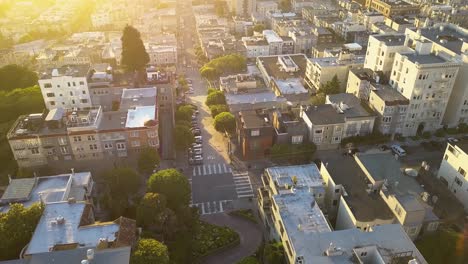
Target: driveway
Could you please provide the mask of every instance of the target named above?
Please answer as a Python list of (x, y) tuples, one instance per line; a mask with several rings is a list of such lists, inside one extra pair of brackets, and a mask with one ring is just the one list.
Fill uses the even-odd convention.
[(221, 263), (226, 264), (236, 263), (242, 259), (255, 253), (262, 241), (262, 233), (259, 226), (241, 218), (230, 216), (224, 213), (222, 214), (203, 215), (201, 219), (209, 223), (221, 226), (227, 226), (235, 230), (240, 236), (240, 243), (237, 247), (231, 248), (213, 255), (208, 256), (202, 259), (201, 263), (208, 264), (217, 264)]

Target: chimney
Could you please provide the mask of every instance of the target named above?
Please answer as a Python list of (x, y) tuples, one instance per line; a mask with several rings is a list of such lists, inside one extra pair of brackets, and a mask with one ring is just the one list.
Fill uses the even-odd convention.
[(426, 41), (422, 41), (420, 40), (416, 42), (415, 52), (416, 51), (418, 55), (428, 55), (431, 53), (432, 47), (432, 42)]
[(75, 168), (71, 168), (71, 172), (73, 176), (75, 174), (74, 169)]

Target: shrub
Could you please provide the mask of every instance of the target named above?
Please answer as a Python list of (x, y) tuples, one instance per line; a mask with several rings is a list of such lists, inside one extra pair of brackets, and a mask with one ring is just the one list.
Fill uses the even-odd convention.
[(221, 104), (219, 105), (212, 105), (209, 107), (210, 109), (211, 114), (214, 119), (218, 114), (219, 114), (223, 112), (229, 112), (229, 109), (227, 105)]
[(433, 134), (437, 137), (444, 137), (445, 135), (446, 134), (444, 129), (439, 129)]
[(209, 224), (204, 222), (200, 222), (199, 229), (194, 237), (193, 242), (193, 249), (192, 253), (195, 258), (199, 257), (204, 256), (216, 250), (227, 246), (239, 240), (239, 235), (233, 230), (227, 227), (221, 227)]
[(364, 136), (355, 136), (349, 137), (342, 139), (341, 144), (342, 146), (346, 146), (349, 143), (353, 143), (357, 145), (361, 144), (365, 145), (366, 144), (380, 144), (388, 142), (390, 140), (389, 136), (383, 135), (382, 133), (378, 132), (372, 132), (374, 133)]
[(423, 139), (427, 139), (431, 138), (432, 135), (431, 134), (429, 131), (425, 131), (427, 132), (423, 132), (421, 136)]

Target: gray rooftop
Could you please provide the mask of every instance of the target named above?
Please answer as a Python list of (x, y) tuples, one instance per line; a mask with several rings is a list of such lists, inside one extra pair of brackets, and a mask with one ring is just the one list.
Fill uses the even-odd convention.
[(386, 105), (407, 104), (405, 105), (409, 104), (409, 100), (400, 93), (395, 89), (394, 89), (389, 85), (383, 85), (379, 86), (376, 86), (380, 89), (375, 89), (370, 92), (374, 93), (384, 101), (385, 101)]
[[(389, 225), (375, 226), (368, 232), (362, 232), (356, 228), (336, 231), (331, 230), (325, 217), (320, 209), (316, 204), (312, 195), (308, 192), (307, 188), (294, 189), (290, 192), (272, 196), (273, 200), (278, 206), (279, 213), (288, 237), (290, 241), (290, 245), (297, 256), (302, 256), (305, 263), (324, 263), (328, 264), (337, 263), (355, 263), (353, 259), (360, 256), (355, 255), (355, 251), (363, 247), (375, 246), (386, 264), (398, 260), (398, 253), (408, 252), (412, 258), (417, 258), (418, 263), (427, 263), (400, 225)], [(409, 256), (405, 256), (407, 264)], [(327, 250), (330, 253), (336, 254), (327, 254)]]
[(0, 212), (5, 212), (9, 210), (9, 203), (17, 202), (22, 203), (26, 208), (33, 204), (42, 200), (45, 203), (51, 203), (65, 201), (69, 198), (72, 197), (79, 201), (85, 200), (86, 189), (92, 180), (90, 172), (79, 172), (81, 173), (68, 174), (64, 174), (52, 176), (39, 177), (23, 179), (12, 179), (0, 201), (0, 204), (4, 204), (4, 206), (0, 206)]
[(429, 64), (444, 63), (448, 62), (446, 60), (439, 56), (433, 55), (434, 54), (422, 55), (414, 53), (412, 54), (401, 54), (406, 56), (408, 60), (414, 63), (423, 64)]
[(318, 187), (323, 187), (323, 180), (317, 167), (315, 164), (307, 164), (305, 165), (282, 166), (266, 168), (265, 171), (271, 177), (272, 181), (277, 182), (276, 186), (293, 186), (293, 178), (297, 181), (295, 186)]
[(370, 36), (373, 37), (377, 39), (377, 40), (385, 43), (385, 45), (390, 46), (400, 46), (404, 44), (405, 40), (405, 35), (403, 34), (397, 34), (393, 35), (374, 35)]
[(464, 42), (468, 42), (468, 33), (465, 29), (456, 26), (452, 24), (437, 24), (432, 27), (426, 28), (421, 28), (421, 35), (435, 42), (439, 45), (441, 45), (454, 52), (461, 55), (461, 50)]
[(59, 68), (52, 68), (40, 73), (39, 75), (41, 80), (42, 79), (49, 79), (56, 76), (57, 77), (62, 76), (83, 77), (87, 77), (88, 74), (91, 68), (89, 65), (67, 65)]
[(120, 109), (122, 111), (139, 106), (152, 106), (156, 105), (156, 101), (157, 91), (156, 87), (149, 88), (139, 88), (123, 89), (121, 98)]
[(327, 100), (336, 108), (343, 112), (346, 118), (372, 117), (375, 115), (367, 111), (361, 104), (361, 100), (353, 94), (347, 93), (341, 93), (339, 94), (327, 95)]
[(312, 106), (308, 106), (305, 110), (305, 112), (311, 122), (315, 125), (321, 125), (340, 124), (345, 123), (344, 116), (343, 114), (339, 114), (333, 107), (333, 106), (325, 104), (325, 105)]
[(460, 141), (455, 143), (455, 145), (463, 151), (465, 152), (465, 155), (468, 155), (468, 140), (460, 140)]
[(424, 208), (418, 197), (424, 190), (418, 183), (415, 178), (403, 174), (403, 166), (391, 153), (374, 153), (366, 154), (361, 152), (354, 156), (358, 164), (362, 164), (361, 168), (367, 175), (372, 183), (384, 183), (384, 187), (382, 187), (382, 191), (394, 195), (407, 211), (415, 211), (424, 210)]

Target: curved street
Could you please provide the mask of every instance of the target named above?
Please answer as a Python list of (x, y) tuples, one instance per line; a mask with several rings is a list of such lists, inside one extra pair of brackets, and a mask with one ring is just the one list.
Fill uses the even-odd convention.
[(240, 245), (206, 257), (200, 263), (207, 264), (217, 264), (221, 263), (226, 264), (231, 264), (236, 263), (242, 259), (255, 253), (262, 241), (262, 232), (259, 226), (247, 220), (235, 216), (231, 216), (225, 213), (219, 214), (205, 215), (201, 217), (202, 220), (215, 225), (223, 226), (227, 226), (235, 230), (240, 235)]

